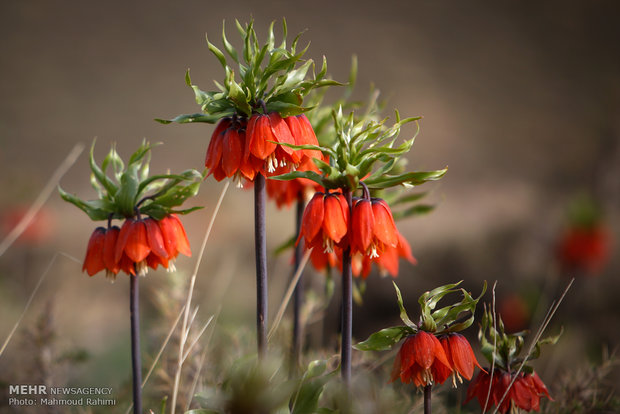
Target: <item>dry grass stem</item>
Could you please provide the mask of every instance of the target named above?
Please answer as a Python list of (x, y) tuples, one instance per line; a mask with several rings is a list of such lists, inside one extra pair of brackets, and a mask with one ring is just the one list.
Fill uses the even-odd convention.
[(50, 261), (47, 267), (43, 273), (40, 277), (31, 294), (26, 304), (24, 309), (0, 349), (0, 357), (3, 355), (4, 351), (18, 328), (23, 318), (27, 312), (31, 304), (33, 299), (42, 283), (52, 268), (58, 256), (63, 256), (77, 263), (81, 263), (79, 260), (72, 256), (65, 253), (60, 252), (56, 252)]
[(282, 302), (277, 313), (272, 326), (269, 332), (267, 337), (268, 341), (269, 341), (277, 329), (283, 317), (284, 313), (291, 298), (295, 288), (308, 261), (310, 256), (311, 250), (308, 250), (304, 255), (295, 274), (294, 275), (285, 294)]
[(208, 225), (197, 259), (191, 279), (186, 302), (181, 335), (181, 340), (179, 344), (178, 362), (174, 382), (171, 405), (171, 414), (174, 414), (176, 410), (176, 405), (182, 367), (184, 362), (185, 346), (189, 330), (188, 325), (189, 315), (195, 282), (205, 249), (209, 237), (216, 217), (230, 183), (227, 180), (220, 194), (219, 198)]
[(84, 148), (83, 143), (77, 143), (64, 160), (54, 172), (50, 179), (17, 225), (9, 233), (0, 244), (0, 258), (15, 241), (26, 229), (32, 220), (52, 193), (62, 177), (76, 161)]

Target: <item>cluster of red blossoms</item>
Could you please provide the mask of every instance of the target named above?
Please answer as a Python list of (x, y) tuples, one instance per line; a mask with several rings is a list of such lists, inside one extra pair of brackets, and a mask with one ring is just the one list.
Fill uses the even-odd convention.
[(122, 227), (112, 226), (107, 228), (101, 227), (96, 228), (90, 238), (82, 270), (87, 272), (91, 276), (103, 270), (107, 271), (105, 276), (114, 280), (116, 275), (122, 270), (127, 274), (136, 275), (145, 275), (150, 267), (155, 270), (160, 264), (169, 271), (175, 271), (174, 261), (179, 253), (191, 256), (190, 246), (183, 226), (176, 214), (171, 214), (158, 221), (152, 218), (138, 219), (126, 219)]
[(249, 118), (233, 116), (221, 119), (213, 134), (207, 150), (205, 165), (217, 181), (232, 177), (240, 187), (244, 180), (252, 182), (258, 172), (267, 175), (275, 173), (278, 167), (286, 168), (286, 172), (297, 169), (301, 164), (307, 165), (304, 159), (321, 158), (321, 152), (314, 150), (295, 150), (288, 146), (278, 144), (303, 145), (318, 145), (318, 141), (310, 123), (304, 114), (282, 118), (278, 112), (272, 112), (267, 114), (254, 114)]
[[(519, 373), (507, 394), (506, 391), (514, 377), (509, 373), (500, 369), (495, 369), (492, 378), (490, 374), (485, 371), (481, 371), (470, 385), (467, 391), (467, 396), (466, 403), (476, 397), (481, 407), (489, 409), (492, 405), (499, 406), (498, 411), (503, 414), (507, 412), (513, 407), (528, 411), (534, 410), (538, 411), (540, 407), (540, 399), (545, 396), (552, 400), (545, 385), (536, 373), (529, 374)], [(501, 400), (505, 393), (506, 395), (503, 401)]]
[(454, 385), (457, 379), (462, 382), (461, 376), (469, 380), (473, 375), (475, 365), (481, 368), (467, 339), (462, 335), (455, 333), (445, 335), (438, 339), (434, 334), (419, 330), (417, 333), (406, 338), (397, 354), (391, 376), (391, 382), (399, 378), (404, 383), (413, 383), (418, 387), (422, 387), (436, 383), (442, 384), (452, 375)]
[(354, 198), (351, 213), (346, 200), (341, 192), (328, 192), (317, 192), (309, 202), (303, 214), (301, 230), (297, 242), (304, 238), (306, 250), (312, 248), (311, 259), (315, 269), (322, 270), (328, 265), (341, 267), (343, 250), (350, 246), (354, 274), (366, 278), (370, 272), (371, 264), (376, 263), (382, 272), (388, 272), (393, 276), (398, 275), (398, 258), (403, 257), (415, 264), (409, 244), (397, 230), (389, 207), (384, 200), (376, 198)]

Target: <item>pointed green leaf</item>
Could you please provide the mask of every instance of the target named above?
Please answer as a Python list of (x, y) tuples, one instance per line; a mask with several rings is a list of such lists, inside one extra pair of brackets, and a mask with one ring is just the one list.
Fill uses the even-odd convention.
[(403, 322), (409, 327), (417, 330), (417, 325), (412, 322), (408, 316), (403, 303), (402, 296), (400, 290), (396, 284), (397, 283), (393, 282), (393, 285), (396, 291), (397, 296), (397, 300), (400, 311), (400, 317)]
[(408, 326), (397, 326), (383, 329), (370, 335), (368, 339), (353, 346), (353, 348), (362, 351), (380, 351), (389, 350), (403, 338), (407, 336), (415, 334), (417, 331)]

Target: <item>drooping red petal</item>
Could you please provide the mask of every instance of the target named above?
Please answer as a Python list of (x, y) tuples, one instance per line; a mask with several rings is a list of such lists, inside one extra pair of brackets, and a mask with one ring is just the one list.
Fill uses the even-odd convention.
[(480, 367), (476, 359), (470, 344), (465, 337), (459, 334), (454, 334), (447, 337), (448, 346), (447, 348), (442, 340), (442, 345), (444, 345), (444, 349), (448, 348), (453, 368), (461, 375), (465, 378), (469, 380), (472, 378), (475, 364)]
[(389, 246), (396, 247), (398, 243), (398, 233), (390, 210), (385, 201), (378, 199), (372, 199), (372, 208), (375, 220), (374, 233), (379, 240)]
[(163, 236), (161, 230), (159, 226), (155, 220), (149, 217), (150, 218), (145, 219), (144, 222), (147, 232), (147, 238), (148, 244), (152, 253), (158, 256), (166, 259), (168, 258), (168, 254), (165, 247)]
[(375, 225), (375, 222), (370, 201), (365, 199), (355, 201), (352, 211), (352, 225), (350, 238), (352, 251), (357, 251), (364, 255), (366, 255), (371, 245), (373, 237), (373, 229)]
[(269, 116), (258, 114), (253, 116), (248, 124), (248, 128), (246, 134), (247, 145), (251, 154), (264, 161), (269, 155), (273, 153), (276, 148), (276, 144), (273, 142), (278, 142), (273, 133)]
[(92, 276), (105, 268), (105, 265), (103, 259), (103, 249), (106, 231), (106, 229), (102, 227), (97, 227), (92, 234), (89, 240), (83, 266), (82, 271), (86, 271), (89, 276)]
[(337, 195), (329, 193), (325, 195), (324, 202), (324, 207), (323, 232), (332, 240), (336, 243), (339, 243), (347, 233), (348, 229), (348, 217), (344, 215), (340, 201)]
[(142, 261), (147, 257), (151, 250), (148, 243), (146, 228), (145, 224), (143, 220), (135, 220), (131, 225), (124, 250), (126, 254), (133, 262), (137, 263)]
[(412, 354), (414, 361), (424, 369), (429, 369), (431, 366), (435, 358), (435, 344), (433, 340), (434, 336), (424, 331), (420, 331), (413, 336), (412, 345)]
[(169, 216), (174, 224), (177, 244), (177, 251), (182, 254), (188, 257), (191, 257), (191, 251), (189, 243), (184, 227), (182, 223), (176, 214), (172, 214)]
[(107, 230), (104, 242), (103, 251), (103, 259), (106, 269), (116, 275), (121, 270), (119, 262), (115, 261), (115, 250), (120, 230), (117, 226), (113, 226)]
[(209, 174), (213, 168), (220, 163), (220, 161), (222, 154), (222, 140), (223, 136), (222, 134), (231, 124), (230, 118), (223, 118), (217, 125), (212, 135), (207, 151), (205, 162), (205, 166), (210, 169)]
[[(273, 135), (278, 143), (285, 143), (295, 145), (296, 142), (287, 124), (278, 112), (269, 113), (269, 118)], [(292, 148), (285, 146), (280, 145), (279, 148), (286, 153), (296, 160), (295, 163), (298, 163), (300, 159), (299, 155), (296, 154), (297, 151)]]
[(303, 236), (308, 244), (315, 238), (322, 226), (324, 219), (324, 193), (317, 192), (309, 202), (304, 211), (302, 218), (302, 224), (298, 241)]
[(231, 177), (239, 169), (243, 155), (243, 144), (238, 132), (236, 129), (230, 128), (226, 130), (224, 135), (222, 157), (222, 167), (227, 177)]
[(121, 228), (117, 239), (115, 251), (114, 256), (114, 262), (119, 263), (123, 255), (124, 250), (128, 240), (134, 219), (126, 219)]

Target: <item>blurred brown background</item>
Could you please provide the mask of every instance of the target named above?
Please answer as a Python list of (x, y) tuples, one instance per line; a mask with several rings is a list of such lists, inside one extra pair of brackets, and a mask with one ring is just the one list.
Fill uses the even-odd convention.
[[(114, 141), (125, 158), (143, 139), (166, 144), (153, 151), (152, 172), (202, 167), (211, 125), (160, 125), (152, 119), (199, 111), (184, 80), (185, 69), (190, 68), (193, 82), (206, 89), (223, 78), (220, 65), (207, 50), (204, 33), (218, 45), (223, 19), (227, 22), (229, 39), (235, 39), (234, 18), (244, 22), (252, 16), (262, 41), (269, 22), (286, 17), (290, 35), (307, 29), (301, 41), (311, 41), (308, 56), (318, 60), (325, 54), (332, 78), (346, 80), (352, 53), (359, 59), (358, 93), (361, 98), (372, 82), (388, 98), (387, 111), (397, 108), (405, 116), (424, 115), (420, 134), (410, 156), (411, 169), (436, 169), (449, 166), (449, 173), (438, 183), (425, 186), (437, 208), (432, 214), (399, 223), (420, 263), (416, 268), (403, 264), (398, 281), (414, 316), (416, 299), (424, 289), (463, 279), (467, 288), (479, 292), (483, 280), (498, 281), (498, 300), (514, 292), (524, 297), (531, 311), (541, 290), (556, 296), (570, 278), (558, 274), (552, 250), (566, 222), (566, 206), (578, 193), (590, 193), (601, 203), (613, 243), (610, 260), (598, 276), (578, 279), (556, 320), (567, 328), (553, 366), (574, 355), (596, 358), (604, 345), (613, 349), (619, 342), (618, 270), (620, 149), (620, 31), (617, 1), (575, 1), (439, 2), (423, 1), (341, 2), (216, 2), (210, 1), (58, 2), (34, 1), (3, 1), (0, 5), (0, 187), (0, 213), (32, 202), (70, 149), (79, 141), (89, 145), (96, 135), (99, 161)], [(125, 277), (112, 286), (100, 275), (90, 279), (80, 272), (82, 265), (60, 256), (54, 264), (14, 340), (0, 361), (0, 369), (10, 359), (19, 359), (28, 340), (24, 334), (51, 300), (59, 349), (85, 348), (92, 355), (82, 369), (67, 374), (80, 384), (113, 385), (119, 380), (118, 367), (127, 367), (129, 342)], [(230, 189), (214, 228), (199, 277), (197, 296), (205, 316), (222, 305), (223, 316), (251, 331), (254, 311), (251, 192)], [(82, 259), (93, 225), (86, 216), (54, 194), (45, 206), (53, 230), (42, 243), (17, 242), (0, 260), (0, 341), (8, 334), (33, 288), (56, 251)], [(390, 281), (372, 274), (364, 307), (356, 309), (355, 334), (361, 340), (371, 331), (398, 320)], [(187, 278), (195, 261), (181, 257), (177, 276), (153, 271), (142, 283), (145, 343), (159, 344), (160, 337), (149, 337), (148, 329), (163, 333), (149, 299), (154, 291), (167, 289), (166, 278)], [(191, 244), (198, 247), (222, 185), (207, 179), (194, 203), (207, 208), (186, 218)], [(61, 181), (63, 188), (84, 198), (92, 197), (86, 152)], [(291, 235), (293, 209), (279, 212), (270, 207), (269, 247), (274, 247)], [(272, 272), (271, 312), (278, 306), (288, 278), (287, 257), (269, 261)]]

